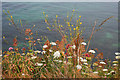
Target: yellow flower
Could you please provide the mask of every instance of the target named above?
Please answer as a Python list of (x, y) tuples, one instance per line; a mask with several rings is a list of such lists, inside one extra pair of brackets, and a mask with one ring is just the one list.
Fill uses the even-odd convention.
[(65, 39), (67, 37), (65, 34)]
[(56, 15), (56, 19), (58, 16), (59, 15)]
[(75, 11), (73, 8), (73, 13)]
[(45, 12), (42, 13), (45, 14)]
[(52, 25), (53, 27), (55, 26), (53, 25)]
[(82, 24), (82, 22), (79, 23)]
[(93, 66), (98, 66), (98, 64), (97, 63), (93, 63)]
[(74, 29), (75, 31), (75, 28)]
[(63, 27), (62, 24), (61, 27)]
[(77, 21), (78, 23), (78, 20)]
[(49, 27), (46, 28), (49, 29)]
[(70, 26), (70, 25), (71, 24), (67, 25)]
[(10, 55), (11, 54), (8, 50), (7, 54)]
[(31, 41), (27, 41), (30, 43), (31, 43)]
[(12, 20), (12, 15), (11, 18)]
[(47, 22), (47, 20), (45, 19), (46, 24)]
[(70, 30), (71, 32), (71, 27)]
[(28, 53), (27, 51), (27, 55), (30, 55), (29, 51)]
[(48, 17), (48, 15), (45, 16)]
[(65, 56), (64, 52), (62, 52), (62, 56)]
[(68, 16), (67, 17), (68, 19)]
[(69, 34), (72, 35), (72, 33)]
[(78, 29), (78, 27), (75, 28)]
[(80, 16), (79, 16), (80, 18), (82, 17)]
[(91, 59), (91, 57), (86, 57), (86, 58), (89, 62)]
[(7, 57), (7, 55), (4, 55), (4, 57)]
[(3, 36), (3, 39), (5, 39), (5, 36)]
[(73, 28), (73, 25), (72, 26)]
[(68, 25), (70, 25), (70, 22), (68, 22)]

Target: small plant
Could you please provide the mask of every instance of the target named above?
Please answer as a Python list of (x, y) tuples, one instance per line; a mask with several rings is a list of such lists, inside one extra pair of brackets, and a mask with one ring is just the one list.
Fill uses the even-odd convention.
[[(108, 20), (113, 17), (110, 17), (105, 20), (96, 28), (97, 21), (95, 21), (90, 37), (88, 42), (85, 41), (82, 35), (83, 34), (85, 29), (82, 25), (81, 16), (80, 16), (75, 20), (74, 21), (74, 16), (75, 10), (72, 11), (72, 16), (67, 16), (67, 17), (64, 24), (61, 24), (58, 15), (55, 16), (57, 17), (53, 20), (54, 24), (49, 23), (48, 16), (43, 11), (43, 14), (45, 18), (45, 23), (49, 26), (46, 28), (50, 31), (55, 31), (59, 32), (62, 37), (62, 39), (55, 42), (49, 41), (46, 37), (44, 41), (43, 39), (44, 44), (42, 47), (42, 51), (36, 49), (37, 45), (37, 44), (41, 45), (41, 38), (35, 39), (32, 31), (35, 26), (34, 24), (32, 28), (33, 29), (22, 29), (22, 34), (24, 31), (25, 35), (24, 36), (26, 41), (30, 44), (27, 48), (26, 46), (20, 49), (17, 45), (19, 44), (17, 40), (17, 37), (14, 38), (13, 43), (13, 47), (10, 47), (8, 51), (5, 51), (1, 54), (3, 55), (2, 66), (3, 66), (2, 71), (2, 77), (5, 78), (53, 78), (116, 78), (120, 77), (119, 75), (120, 53), (117, 53), (116, 59), (118, 59), (118, 61), (112, 61), (109, 59), (103, 59), (103, 53), (98, 50), (97, 48), (93, 49), (89, 49), (89, 45), (92, 37), (95, 32), (100, 30), (102, 25)], [(12, 25), (13, 24), (16, 28), (17, 24), (14, 21), (12, 16), (10, 14), (11, 18), (8, 18)], [(7, 12), (5, 14), (8, 16)], [(20, 23), (22, 23), (21, 21), (20, 19)], [(96, 56), (93, 54), (97, 54)], [(8, 12), (10, 15), (9, 11)]]

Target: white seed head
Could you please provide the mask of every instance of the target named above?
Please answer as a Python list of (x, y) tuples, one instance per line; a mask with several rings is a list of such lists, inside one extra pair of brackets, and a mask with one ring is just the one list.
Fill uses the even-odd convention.
[(60, 52), (58, 51), (57, 51), (53, 54), (54, 58), (58, 57), (56, 58), (60, 57)]
[(88, 52), (93, 53), (97, 53), (93, 50), (89, 50)]
[(78, 69), (82, 69), (82, 66), (81, 65), (77, 65), (76, 68)]
[(43, 48), (47, 48), (49, 46), (45, 45), (44, 44)]
[(86, 43), (84, 42), (80, 43), (83, 45), (86, 45)]
[(103, 69), (103, 71), (108, 71), (108, 69)]
[(58, 45), (54, 42), (51, 42), (50, 44), (56, 46), (54, 45)]

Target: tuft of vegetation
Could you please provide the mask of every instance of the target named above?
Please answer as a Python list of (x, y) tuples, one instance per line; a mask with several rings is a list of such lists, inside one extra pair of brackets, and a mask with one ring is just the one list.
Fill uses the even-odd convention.
[[(59, 32), (62, 37), (62, 39), (55, 42), (49, 41), (50, 40), (46, 37), (39, 37), (39, 35), (36, 39), (33, 32), (32, 32), (35, 26), (34, 24), (32, 28), (33, 29), (28, 28), (24, 28), (21, 20), (18, 21), (21, 25), (21, 30), (14, 21), (14, 19), (8, 10), (7, 13), (4, 10), (3, 12), (7, 15), (7, 19), (11, 22), (9, 24), (12, 26), (16, 27), (16, 28), (20, 33), (24, 34), (23, 36), (28, 43), (30, 45), (26, 46), (26, 45), (21, 48), (17, 47), (19, 43), (16, 36), (13, 40), (13, 45), (6, 51), (2, 52), (1, 56), (3, 56), (2, 61), (2, 77), (5, 78), (120, 78), (120, 70), (119, 72), (120, 64), (120, 53), (118, 52), (114, 53), (116, 54), (116, 60), (114, 61), (109, 60), (111, 59), (103, 59), (103, 53), (96, 48), (94, 49), (89, 49), (89, 45), (92, 37), (94, 33), (102, 29), (102, 25), (108, 20), (113, 17), (110, 17), (105, 20), (98, 26), (96, 26), (97, 22), (95, 20), (94, 25), (92, 25), (92, 31), (88, 41), (85, 41), (83, 36), (81, 35), (84, 33), (85, 27), (82, 27), (81, 15), (75, 20), (74, 17), (75, 10), (72, 11), (72, 16), (67, 16), (67, 18), (63, 21), (66, 23), (62, 24), (60, 22), (59, 17), (57, 14), (55, 19), (53, 19), (53, 23), (51, 24), (48, 19), (48, 16), (44, 11), (43, 14), (45, 18), (45, 23), (49, 26), (46, 28), (50, 31), (55, 31)], [(37, 51), (36, 45), (42, 46), (42, 51), (38, 50)], [(3, 36), (4, 41), (5, 40), (5, 36)], [(41, 44), (44, 43), (44, 45)], [(94, 55), (97, 54), (96, 56)]]

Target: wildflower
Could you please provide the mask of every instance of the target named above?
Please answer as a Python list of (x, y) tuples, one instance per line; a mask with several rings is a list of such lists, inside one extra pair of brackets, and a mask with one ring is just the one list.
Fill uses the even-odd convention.
[(62, 60), (53, 60), (56, 62), (60, 62), (61, 64)]
[(118, 63), (118, 61), (113, 61), (113, 63)]
[(22, 75), (25, 75), (23, 72)]
[(36, 63), (37, 66), (42, 66), (44, 64), (42, 63)]
[(103, 71), (108, 71), (108, 69), (103, 69)]
[(33, 30), (29, 29), (26, 29), (25, 31), (25, 35), (29, 35), (29, 33)]
[(47, 48), (49, 46), (45, 45), (44, 44), (43, 48)]
[(50, 44), (56, 46), (54, 45), (58, 45), (54, 42), (51, 42)]
[(48, 15), (45, 16), (48, 17)]
[(103, 66), (98, 66), (100, 68)]
[(36, 53), (40, 53), (42, 51), (36, 50), (38, 51), (33, 51)]
[(80, 43), (83, 45), (86, 45), (86, 43), (84, 42)]
[(86, 58), (89, 62), (91, 59), (91, 57), (86, 57)]
[(33, 56), (33, 57), (30, 58), (33, 59), (37, 58), (37, 56)]
[(113, 70), (109, 73), (114, 73), (116, 71)]
[(73, 64), (72, 63), (64, 61), (63, 63), (66, 64), (67, 63), (69, 65)]
[(12, 15), (11, 18), (12, 20)]
[(45, 12), (42, 13), (45, 14)]
[(75, 49), (77, 47), (74, 45), (70, 47), (74, 48), (72, 49)]
[(73, 13), (75, 11), (73, 8)]
[(40, 52), (43, 54), (44, 54), (47, 52), (45, 51)]
[(55, 60), (53, 61), (58, 62), (60, 60)]
[(120, 56), (116, 56), (116, 59), (120, 59)]
[(0, 57), (2, 57), (2, 54), (0, 54)]
[(76, 27), (76, 31), (78, 28), (79, 27)]
[(90, 50), (87, 52), (94, 53), (96, 52), (94, 50)]
[(80, 57), (81, 60), (84, 60), (82, 59), (84, 58)]
[(58, 16), (59, 15), (56, 15), (56, 19)]
[(107, 64), (104, 62), (100, 62), (100, 64)]
[(81, 62), (85, 62), (84, 63), (88, 61), (86, 59), (82, 59)]
[(47, 64), (44, 64), (45, 67)]
[(46, 61), (42, 61), (40, 62), (44, 62)]
[(115, 52), (115, 55), (120, 55), (120, 53), (119, 52)]
[(84, 63), (84, 65), (88, 65), (88, 63)]
[(13, 50), (12, 46), (11, 48), (10, 46), (9, 51)]
[(86, 52), (85, 57), (89, 57), (91, 56), (87, 53)]
[(23, 51), (27, 50), (23, 47), (22, 50)]
[(118, 64), (113, 64), (113, 66), (118, 66)]
[(58, 57), (56, 58), (60, 57), (60, 52), (58, 51), (57, 51), (53, 54), (54, 58)]
[(67, 25), (70, 26), (70, 25), (71, 24)]
[(72, 56), (67, 56), (67, 58), (72, 58)]
[(4, 57), (7, 57), (9, 55), (4, 55)]
[(27, 55), (31, 55), (31, 53), (27, 52)]
[(92, 73), (98, 74), (98, 72), (96, 71)]
[(77, 65), (76, 68), (81, 70), (82, 68), (82, 66), (81, 65)]
[(53, 52), (53, 50), (49, 50), (49, 52)]
[(80, 18), (82, 17), (80, 16), (79, 16)]
[(40, 39), (37, 39), (37, 41), (40, 41)]
[(24, 53), (20, 54), (23, 56), (26, 54)]
[(70, 44), (67, 44), (66, 48), (67, 50), (70, 46)]
[(110, 73), (105, 74), (108, 75), (110, 75)]
[(72, 63), (68, 62), (67, 63), (68, 65), (72, 65)]
[(3, 36), (3, 39), (5, 39), (5, 36)]
[(74, 29), (75, 31), (75, 28)]
[(82, 24), (82, 22), (79, 23)]
[(97, 63), (93, 63), (93, 66), (98, 66), (98, 64)]

